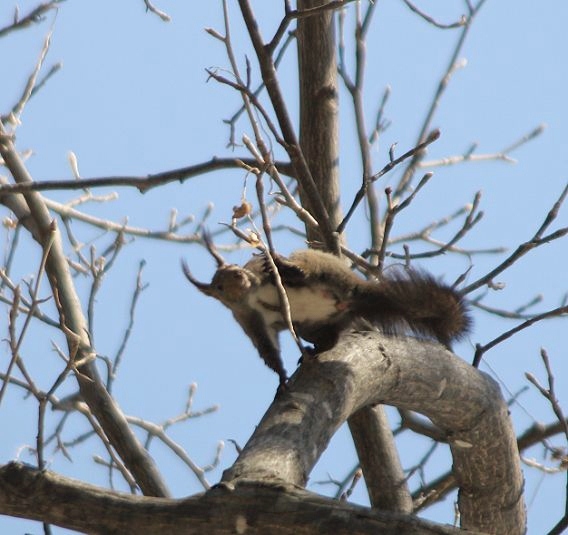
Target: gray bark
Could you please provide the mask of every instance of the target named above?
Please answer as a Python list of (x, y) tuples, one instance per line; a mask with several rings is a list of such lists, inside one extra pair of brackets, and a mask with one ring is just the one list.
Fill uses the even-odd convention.
[(462, 527), (500, 534), (522, 534), (525, 530), (526, 517), (522, 493), (523, 480), (515, 437), (506, 406), (497, 384), (485, 374), (470, 366), (438, 344), (418, 340), (386, 337), (374, 332), (346, 335), (335, 348), (302, 365), (291, 381), (290, 390), (277, 398), (265, 415), (234, 465), (223, 476), (224, 481), (236, 484), (242, 480), (283, 481), (300, 486), (306, 485), (311, 470), (336, 430), (348, 418), (363, 407), (379, 403), (389, 404), (423, 414), (446, 433), (453, 458), (453, 471), (460, 487), (458, 502)]
[(349, 427), (365, 478), (365, 482), (371, 505), (376, 508), (388, 511), (411, 513), (413, 509), (413, 502), (407, 484), (405, 475), (401, 465), (393, 435), (384, 408), (380, 405), (363, 407), (353, 414), (348, 420)]
[(0, 468), (0, 513), (43, 521), (85, 533), (101, 535), (121, 535), (135, 533), (139, 535), (201, 535), (205, 534), (224, 535), (244, 534), (251, 535), (329, 535), (374, 535), (378, 533), (390, 535), (459, 535), (460, 530), (411, 517), (378, 511), (330, 500), (292, 486), (273, 486), (258, 484), (241, 485), (236, 490), (222, 485), (202, 495), (177, 500), (120, 494), (86, 484), (46, 471), (41, 471), (19, 463), (11, 463)]
[[(299, 19), (297, 30), (300, 113), (300, 146), (311, 171), (319, 196), (322, 200), (333, 228), (337, 227), (341, 220), (339, 185), (338, 97), (336, 51), (334, 24), (334, 11), (328, 10), (319, 15)], [(304, 10), (319, 6), (327, 2), (320, 0), (298, 0), (298, 10)], [(300, 194), (303, 206), (311, 211), (312, 201), (307, 193), (300, 186)], [(308, 239), (318, 238), (308, 230)]]

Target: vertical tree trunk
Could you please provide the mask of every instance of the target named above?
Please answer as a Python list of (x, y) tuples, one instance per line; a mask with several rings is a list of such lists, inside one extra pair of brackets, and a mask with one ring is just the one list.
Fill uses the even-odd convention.
[[(318, 15), (299, 19), (297, 32), (299, 67), (300, 125), (300, 144), (323, 202), (327, 210), (332, 227), (336, 228), (341, 220), (339, 188), (339, 161), (337, 67), (333, 10), (328, 10)], [(298, 0), (298, 9), (303, 10), (312, 8), (328, 2), (326, 0)], [(309, 210), (309, 203), (300, 188), (301, 203)], [(308, 235), (309, 240), (314, 237)]]
[[(339, 188), (338, 84), (333, 10), (326, 10), (317, 15), (299, 18), (297, 33), (299, 64), (300, 125), (300, 145), (329, 217), (332, 227), (336, 228), (342, 217)], [(364, 475), (372, 505), (382, 509), (401, 512), (412, 512), (412, 502), (406, 483), (386, 415), (382, 407), (364, 408), (348, 421)], [(314, 9), (329, 0), (298, 0), (298, 10)], [(303, 206), (310, 210), (309, 201), (300, 189), (300, 194)], [(317, 238), (307, 229), (309, 239)]]

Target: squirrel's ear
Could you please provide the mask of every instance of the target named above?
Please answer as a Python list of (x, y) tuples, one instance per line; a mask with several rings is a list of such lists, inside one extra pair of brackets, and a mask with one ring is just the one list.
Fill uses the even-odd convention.
[(207, 230), (203, 230), (203, 239), (208, 251), (214, 258), (216, 261), (218, 269), (226, 264), (224, 258), (220, 255), (216, 249), (210, 234)]
[(181, 263), (182, 269), (185, 276), (189, 282), (206, 295), (211, 296), (211, 285), (203, 283), (194, 278), (186, 262), (182, 258)]

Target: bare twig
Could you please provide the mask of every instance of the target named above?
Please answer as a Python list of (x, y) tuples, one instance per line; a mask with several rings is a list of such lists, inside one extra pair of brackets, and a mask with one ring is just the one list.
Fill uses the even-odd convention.
[[(0, 393), (0, 405), (5, 393), (14, 364), (19, 360), (19, 351), (25, 335), (33, 316), (33, 312), (38, 303), (39, 290), (48, 257), (54, 242), (56, 229), (55, 222), (52, 222), (52, 232), (48, 235), (43, 247), (43, 251), (32, 296), (30, 307), (20, 333), (17, 340), (11, 341), (11, 350), (12, 356), (7, 370), (5, 376), (8, 380), (4, 380)], [(11, 324), (15, 329), (15, 320), (19, 303), (19, 291), (16, 291), (11, 316)]]
[(514, 164), (516, 160), (502, 153), (474, 154), (468, 152), (468, 153), (461, 155), (444, 157), (434, 160), (423, 161), (417, 162), (416, 167), (419, 168), (427, 168), (448, 166), (466, 162), (477, 162), (494, 161), (499, 160)]
[(13, 31), (24, 29), (34, 24), (37, 24), (45, 19), (44, 15), (50, 10), (56, 8), (57, 4), (63, 0), (52, 0), (52, 1), (40, 4), (30, 11), (28, 14), (21, 18), (17, 17), (13, 23), (2, 28), (0, 28), (0, 38)]
[(173, 425), (187, 421), (189, 419), (197, 418), (214, 412), (218, 410), (218, 406), (214, 405), (198, 412), (192, 410), (193, 398), (198, 386), (194, 383), (189, 386), (188, 393), (188, 397), (184, 412), (166, 420), (160, 424), (152, 423), (137, 417), (127, 416), (128, 421), (149, 433), (145, 442), (145, 447), (149, 449), (151, 441), (155, 438), (161, 441), (169, 448), (191, 469), (205, 489), (209, 489), (210, 485), (204, 476), (204, 473), (213, 469), (219, 461), (219, 457), (223, 448), (223, 443), (218, 444), (217, 452), (214, 461), (206, 467), (199, 467), (194, 463), (182, 447), (165, 434), (167, 429)]
[(470, 301), (471, 305), (484, 311), (499, 317), (510, 319), (530, 319), (533, 315), (523, 312), (526, 310), (540, 303), (543, 299), (542, 295), (537, 295), (526, 303), (514, 310), (505, 310), (489, 306), (481, 302), (482, 295)]
[[(228, 119), (224, 120), (224, 123), (228, 124), (230, 128), (230, 137), (228, 145), (231, 146), (235, 146), (235, 123), (245, 110), (245, 105), (243, 105)], [(282, 45), (274, 61), (275, 68), (277, 69), (284, 56), (285, 53), (288, 47), (292, 42), (294, 38), (294, 34), (290, 33)], [(262, 81), (253, 92), (253, 96), (257, 97), (265, 87), (264, 83)], [(219, 36), (219, 38), (223, 41), (223, 37)]]
[[(0, 283), (0, 293), (6, 285), (4, 280), (4, 276), (9, 277), (14, 257), (18, 246), (21, 228), (22, 228), (18, 221), (11, 218), (6, 217), (3, 222), (3, 224), (8, 230), (6, 234), (6, 247), (5, 260), (3, 264), (3, 268), (0, 270), (2, 273), (2, 279)], [(10, 230), (14, 229), (10, 240)]]
[(315, 482), (321, 484), (333, 484), (337, 486), (337, 490), (335, 494), (335, 499), (342, 500), (347, 497), (348, 489), (354, 489), (354, 485), (358, 483), (359, 479), (362, 475), (361, 465), (357, 463), (342, 480), (338, 481), (334, 480), (330, 476), (328, 481)]
[(228, 86), (238, 91), (242, 94), (246, 96), (262, 116), (268, 128), (278, 143), (284, 146), (285, 142), (280, 133), (277, 127), (274, 123), (268, 112), (261, 103), (254, 93), (245, 85), (241, 82), (234, 82), (210, 69), (206, 69), (206, 71), (210, 77), (220, 83)]
[(390, 126), (391, 122), (387, 119), (384, 118), (385, 108), (391, 93), (391, 89), (390, 86), (387, 86), (384, 91), (380, 103), (378, 110), (376, 115), (374, 128), (369, 137), (369, 141), (371, 144), (375, 143), (378, 139), (380, 134), (386, 130)]
[(343, 492), (339, 498), (340, 501), (346, 501), (351, 495), (356, 486), (361, 479), (363, 475), (362, 469), (358, 468), (355, 472), (353, 476), (350, 484), (348, 488)]
[(14, 106), (11, 113), (3, 120), (9, 122), (13, 125), (18, 125), (20, 117), (36, 86), (38, 76), (49, 49), (52, 33), (50, 30), (45, 39), (41, 51), (33, 71), (29, 77), (22, 94), (18, 102)]
[[(558, 420), (562, 427), (567, 443), (568, 443), (568, 423), (557, 398), (554, 386), (555, 380), (550, 363), (548, 355), (544, 347), (541, 351), (541, 357), (547, 373), (548, 388), (541, 386), (535, 376), (529, 373), (525, 374), (527, 378), (549, 402)], [(565, 508), (563, 516), (548, 533), (552, 535), (563, 533), (568, 526), (568, 471), (567, 478), (565, 500)], [(566, 465), (563, 469), (566, 470)]]
[(376, 181), (391, 170), (396, 166), (401, 163), (408, 158), (417, 154), (421, 152), (430, 144), (437, 140), (440, 136), (440, 131), (436, 129), (431, 132), (425, 140), (399, 157), (395, 159), (393, 159), (378, 172), (371, 177), (371, 181)]
[[(458, 59), (475, 17), (482, 7), (486, 0), (479, 0), (475, 6), (470, 5), (469, 15), (463, 26), (446, 69), (439, 82), (426, 115), (419, 132), (417, 140), (417, 145), (426, 138), (439, 104), (452, 76), (455, 71), (463, 65)], [(412, 158), (407, 166), (394, 191), (395, 198), (404, 193), (410, 185), (416, 166), (423, 156), (423, 153), (416, 153)]]
[(556, 396), (555, 387), (555, 381), (548, 355), (545, 349), (542, 347), (540, 354), (547, 373), (548, 388), (542, 387), (534, 375), (527, 372), (525, 376), (549, 402), (558, 420), (562, 426), (564, 434), (568, 444), (568, 424)]
[(428, 461), (435, 452), (440, 444), (438, 441), (434, 441), (430, 446), (426, 452), (422, 457), (415, 465), (411, 467), (406, 470), (407, 474), (407, 479), (408, 481), (417, 471), (422, 485), (426, 484), (425, 483), (425, 472), (424, 474), (425, 467)]
[(99, 218), (71, 208), (66, 205), (48, 199), (44, 199), (46, 205), (52, 210), (61, 216), (81, 221), (104, 230), (135, 236), (181, 243), (193, 243), (199, 241), (200, 238), (198, 233), (193, 233), (186, 235), (177, 234), (168, 230), (164, 231), (154, 231), (139, 227), (134, 227), (130, 226), (125, 223), (122, 224)]
[(509, 338), (518, 332), (530, 326), (539, 321), (553, 317), (557, 317), (563, 315), (568, 314), (568, 306), (562, 306), (532, 317), (519, 325), (503, 333), (488, 343), (482, 346), (477, 344), (472, 366), (478, 367), (483, 354), (505, 340)]
[(396, 215), (410, 204), (416, 195), (429, 180), (433, 174), (431, 173), (426, 173), (423, 177), (418, 185), (412, 193), (404, 201), (397, 205), (393, 205), (391, 195), (391, 189), (387, 188), (385, 192), (387, 199), (387, 213), (385, 218), (382, 241), (378, 256), (378, 267), (380, 271), (384, 263), (390, 232)]
[[(369, 211), (371, 239), (370, 249), (378, 248), (380, 244), (384, 242), (384, 234), (382, 236), (379, 215), (379, 204), (375, 190), (367, 185), (371, 182), (372, 168), (372, 162), (370, 148), (371, 144), (365, 123), (365, 117), (363, 101), (363, 86), (366, 61), (366, 34), (376, 3), (369, 3), (366, 15), (362, 20), (361, 13), (361, 7), (359, 2), (356, 6), (357, 20), (355, 30), (355, 78), (353, 82), (347, 72), (345, 57), (344, 32), (343, 28), (344, 12), (340, 13), (339, 22), (340, 26), (339, 57), (339, 72), (351, 96), (352, 100), (363, 173), (362, 181)], [(338, 229), (340, 234), (346, 226), (342, 221)], [(348, 219), (346, 215), (344, 222)], [(380, 264), (380, 257), (377, 262)]]
[(337, 232), (342, 233), (349, 220), (360, 202), (363, 198), (368, 188), (372, 183), (380, 178), (390, 171), (400, 163), (416, 154), (421, 152), (429, 145), (438, 139), (440, 135), (439, 130), (435, 130), (430, 133), (426, 139), (399, 157), (392, 160), (387, 164), (378, 172), (371, 176), (366, 180), (364, 179), (361, 187), (356, 194), (351, 206), (348, 211), (345, 217), (338, 227)]
[(422, 161), (417, 163), (417, 168), (428, 168), (442, 166), (447, 166), (467, 162), (495, 161), (496, 160), (504, 161), (508, 163), (516, 163), (515, 159), (510, 157), (509, 153), (535, 138), (543, 132), (546, 127), (544, 123), (537, 127), (510, 145), (498, 152), (485, 154), (473, 154), (478, 145), (473, 144), (464, 154), (437, 159), (438, 160)]
[[(36, 306), (32, 308), (32, 302), (20, 294), (18, 298), (18, 302), (14, 305), (15, 299), (10, 299), (0, 293), (0, 301), (11, 306), (16, 306), (18, 311), (23, 313), (32, 315), (49, 326), (59, 328), (60, 326), (59, 322), (49, 317), (39, 310), (38, 306), (43, 300), (36, 301)], [(0, 269), (0, 277), (4, 285), (5, 285), (13, 292), (19, 291), (19, 286), (15, 285), (13, 281), (10, 280), (2, 269)]]
[(99, 256), (97, 258), (95, 247), (91, 245), (90, 252), (90, 260), (88, 265), (89, 271), (92, 277), (92, 282), (88, 300), (87, 311), (88, 327), (91, 338), (91, 341), (94, 345), (94, 307), (96, 294), (100, 288), (104, 276), (111, 268), (118, 254), (121, 250), (124, 243), (123, 234), (119, 231), (112, 245)]
[(288, 9), (289, 6), (286, 6), (285, 15), (281, 21), (279, 26), (273, 38), (266, 46), (268, 52), (272, 54), (280, 41), (291, 21), (295, 19), (308, 17), (317, 15), (329, 10), (337, 10), (354, 1), (355, 0), (331, 0), (319, 6), (307, 9), (297, 10)]
[(144, 2), (146, 6), (146, 10), (151, 12), (155, 14), (159, 17), (160, 17), (162, 21), (166, 22), (170, 22), (171, 21), (171, 17), (166, 13), (155, 7), (150, 1), (151, 0), (144, 0)]
[(142, 419), (137, 417), (128, 416), (127, 420), (132, 424), (143, 429), (153, 437), (157, 438), (180, 458), (190, 469), (195, 475), (202, 485), (204, 489), (210, 488), (210, 484), (204, 476), (204, 470), (194, 463), (187, 453), (185, 452), (184, 448), (168, 436), (163, 426)]
[(38, 399), (38, 430), (36, 442), (37, 446), (38, 468), (43, 470), (45, 467), (44, 452), (43, 454), (45, 443), (44, 438), (45, 416), (45, 412), (48, 404), (51, 400), (55, 392), (63, 382), (75, 365), (74, 360), (75, 355), (70, 356), (64, 369), (58, 376), (47, 393), (41, 395)]
[(276, 202), (284, 205), (292, 210), (296, 215), (306, 226), (315, 229), (319, 228), (317, 222), (307, 209), (306, 209), (298, 203), (282, 179), (276, 166), (273, 164), (268, 167), (267, 172), (279, 188), (281, 195), (282, 193), (283, 199), (280, 196), (275, 198)]
[(545, 123), (543, 123), (535, 128), (525, 135), (510, 145), (500, 151), (501, 154), (507, 154), (515, 150), (526, 143), (532, 140), (543, 133), (547, 126)]
[[(448, 251), (458, 253), (470, 257), (475, 254), (491, 254), (502, 253), (504, 249), (500, 248), (472, 250), (466, 250), (456, 247), (456, 243), (480, 220), (483, 214), (481, 211), (476, 213), (481, 196), (477, 192), (472, 203), (441, 219), (429, 224), (424, 228), (414, 233), (398, 236), (389, 240), (386, 245), (403, 244), (404, 253), (385, 252), (384, 255), (394, 259), (407, 261), (424, 258), (429, 258), (441, 255)], [(429, 235), (435, 230), (443, 227), (466, 213), (466, 217), (460, 228), (449, 241), (443, 242), (434, 239)], [(435, 245), (437, 249), (420, 253), (411, 253), (407, 242), (418, 241), (418, 240)], [(405, 207), (414, 197), (415, 192), (424, 185), (424, 180), (428, 181), (427, 174), (422, 179), (414, 193), (407, 198), (401, 205), (393, 205), (391, 192), (389, 195), (391, 207), (398, 206)], [(380, 258), (383, 252), (374, 250), (368, 250), (362, 255), (366, 257), (372, 254), (378, 254)], [(388, 210), (385, 224), (392, 225), (388, 220)]]
[[(27, 183), (7, 184), (0, 184), (0, 196), (12, 193), (25, 193), (31, 191), (69, 190), (103, 187), (136, 187), (142, 194), (153, 188), (173, 182), (183, 183), (186, 179), (222, 169), (241, 169), (243, 162), (248, 165), (255, 165), (254, 161), (249, 158), (214, 158), (209, 161), (181, 168), (143, 176), (116, 176), (92, 178), (83, 178), (79, 181), (75, 179), (69, 180), (46, 180), (37, 182), (31, 181)], [(293, 172), (289, 163), (283, 162), (274, 163), (282, 173), (293, 176)]]
[(141, 293), (148, 287), (148, 284), (142, 284), (142, 271), (146, 263), (143, 259), (139, 264), (135, 289), (132, 295), (131, 303), (129, 313), (129, 322), (122, 339), (121, 343), (114, 359), (111, 371), (107, 379), (107, 390), (111, 391), (113, 381), (116, 375), (129, 339), (133, 330), (136, 306)]
[(278, 80), (273, 60), (266, 48), (261, 35), (253, 12), (248, 0), (238, 0), (242, 15), (258, 59), (262, 77), (264, 82), (281, 130), (284, 143), (283, 147), (286, 151), (293, 165), (297, 179), (309, 200), (309, 204), (315, 218), (318, 222), (323, 241), (327, 244), (328, 250), (336, 252), (339, 250), (338, 240), (330, 223), (329, 216), (320, 196), (309, 167), (299, 144)]
[(500, 264), (488, 273), (463, 289), (463, 293), (469, 293), (488, 283), (497, 275), (509, 267), (521, 257), (533, 249), (549, 242), (560, 238), (564, 236), (568, 233), (568, 227), (562, 228), (547, 235), (543, 235), (545, 231), (557, 217), (559, 210), (568, 194), (568, 182), (560, 195), (547, 214), (543, 222), (530, 240), (519, 245), (513, 253)]
[(464, 15), (457, 21), (453, 23), (447, 24), (440, 23), (417, 7), (409, 0), (403, 0), (404, 2), (410, 10), (417, 14), (426, 21), (436, 27), (440, 29), (453, 29), (464, 26), (468, 22), (466, 16)]
[[(526, 465), (532, 468), (535, 468), (540, 471), (546, 474), (556, 474), (562, 472), (566, 472), (566, 466), (563, 465), (562, 461), (556, 466), (546, 466), (542, 463), (533, 458), (529, 458), (521, 455), (521, 461)], [(555, 533), (562, 533), (563, 531), (557, 532)]]

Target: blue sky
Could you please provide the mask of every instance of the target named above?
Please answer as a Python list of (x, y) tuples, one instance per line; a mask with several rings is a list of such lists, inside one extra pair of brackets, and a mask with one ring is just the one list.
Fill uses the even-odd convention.
[[(207, 26), (222, 30), (221, 2), (159, 2), (173, 20), (167, 24), (145, 11), (143, 1), (69, 0), (38, 26), (1, 38), (0, 114), (6, 113), (17, 99), (38, 56), (46, 33), (53, 27), (52, 42), (45, 67), (62, 61), (62, 68), (28, 104), (16, 134), (19, 150), (34, 149), (27, 165), (36, 180), (72, 178), (66, 154), (74, 150), (82, 177), (149, 174), (205, 161), (213, 156), (244, 155), (243, 149), (226, 149), (229, 133), (223, 122), (240, 106), (238, 94), (207, 79), (206, 68), (226, 69), (229, 64), (221, 44), (203, 31)], [(437, 168), (433, 179), (397, 223), (392, 235), (399, 236), (455, 211), (481, 190), (484, 218), (463, 243), (469, 248), (506, 246), (511, 250), (534, 234), (567, 181), (568, 110), (565, 103), (568, 74), (564, 56), (568, 46), (568, 4), (524, 0), (486, 0), (461, 55), (468, 64), (455, 73), (433, 122), (443, 135), (429, 150), (428, 159), (461, 154), (475, 141), (481, 154), (499, 151), (544, 122), (547, 126), (543, 134), (511, 154), (518, 163), (488, 162)], [(139, 261), (145, 258), (144, 279), (149, 285), (140, 298), (135, 328), (113, 391), (125, 413), (159, 421), (183, 411), (188, 384), (197, 383), (194, 410), (219, 405), (217, 412), (172, 428), (172, 433), (198, 465), (212, 462), (218, 441), (233, 439), (243, 446), (273, 397), (277, 377), (266, 369), (226, 309), (189, 288), (179, 269), (179, 257), (186, 257), (196, 275), (207, 280), (215, 268), (209, 256), (195, 246), (138, 239), (126, 247), (107, 276), (97, 301), (95, 341), (99, 354), (114, 355), (128, 322), (128, 310)], [(388, 147), (395, 142), (399, 154), (413, 145), (430, 100), (457, 39), (457, 30), (435, 30), (407, 9), (401, 0), (380, 0), (369, 36), (365, 100), (370, 125), (385, 86), (392, 88), (386, 114), (392, 124), (372, 154), (377, 171), (388, 161)], [(119, 192), (114, 202), (85, 204), (81, 209), (93, 215), (156, 230), (165, 229), (171, 208), (199, 219), (211, 201), (215, 205), (207, 224), (213, 229), (230, 219), (231, 207), (239, 202), (244, 176), (236, 170), (207, 175), (142, 194), (130, 189), (95, 190), (95, 194)], [(556, 319), (524, 332), (491, 351), (485, 358), (508, 396), (528, 384), (523, 374), (530, 371), (544, 382), (546, 376), (538, 353), (541, 347), (547, 348), (557, 378), (556, 391), (564, 408), (568, 408), (566, 319)], [(540, 293), (544, 298), (534, 312), (556, 307), (568, 291), (566, 268), (568, 244), (565, 239), (535, 250), (499, 278), (507, 287), (490, 295), (486, 303), (499, 308), (516, 308)], [(0, 463), (17, 457), (31, 462), (22, 447), (35, 441), (35, 404), (12, 389), (0, 408), (0, 428), (5, 430), (0, 443)], [(525, 467), (530, 533), (542, 533), (563, 514), (565, 474), (546, 476)], [(343, 206), (347, 207), (360, 182), (360, 168), (349, 99), (341, 93), (341, 166)], [(49, 341), (63, 342), (55, 332), (37, 326), (29, 334), (21, 354), (47, 389), (61, 365)], [(313, 483), (329, 477), (344, 478), (356, 460), (348, 434), (341, 429), (311, 476), (310, 490), (331, 493), (334, 489)], [(107, 484), (106, 471), (92, 461), (93, 453), (103, 454), (94, 441), (72, 450), (73, 463), (54, 453), (50, 467), (57, 472), (101, 485)], [(470, 282), (500, 262), (505, 256), (479, 255), (470, 260), (446, 256), (423, 266), (450, 281), (471, 265)], [(194, 476), (160, 445), (151, 451), (176, 497), (200, 491)], [(551, 422), (554, 418), (548, 404), (531, 389), (510, 410), (518, 434), (536, 421)], [(475, 343), (483, 344), (514, 325), (476, 312), (474, 333), (455, 349), (465, 360), (471, 360)], [(244, 53), (252, 60), (254, 78), (258, 80), (255, 61), (235, 4), (230, 2), (232, 30), (238, 61), (244, 67)], [(442, 22), (455, 21), (464, 10), (464, 2), (415, 2)], [(39, 250), (24, 239), (15, 263), (15, 276), (28, 276), (38, 268)], [(279, 21), (280, 3), (254, 2), (265, 37), (271, 35)], [(281, 79), (295, 117), (296, 90), (294, 49), (282, 64)], [(428, 450), (427, 442), (406, 435), (400, 439), (401, 456), (407, 467)], [(75, 221), (75, 235), (102, 251), (114, 238)], [(369, 243), (362, 209), (348, 231), (349, 245), (360, 251)], [(41, 533), (40, 525), (0, 516), (2, 533)], [(449, 524), (453, 519), (452, 499), (423, 513), (425, 517)], [(214, 483), (236, 457), (233, 447), (227, 442), (219, 468), (206, 477)], [(426, 469), (429, 478), (449, 469), (448, 456), (440, 453)], [(63, 434), (68, 440), (86, 428), (81, 418), (75, 415)], [(302, 244), (279, 233), (276, 246), (285, 253)], [(285, 365), (291, 371), (297, 358), (293, 344), (285, 343)], [(12, 5), (0, 9), (0, 27), (12, 20)], [(565, 206), (551, 230), (568, 225), (568, 210)], [(79, 277), (76, 282), (85, 303), (89, 282)], [(237, 138), (251, 131), (243, 120), (237, 124)], [(236, 263), (246, 260), (249, 252), (238, 252), (229, 258)], [(71, 378), (62, 387), (60, 396), (75, 391)], [(55, 193), (50, 196), (59, 201), (70, 200), (75, 194)], [(361, 484), (353, 498), (365, 504), (365, 493)], [(19, 12), (26, 13), (35, 4), (22, 0)], [(527, 455), (541, 460), (541, 448), (533, 448)], [(450, 235), (452, 228), (435, 235), (442, 240)], [(5, 345), (0, 363), (9, 359)], [(559, 436), (552, 443), (566, 446)], [(49, 426), (59, 417), (50, 414)]]

